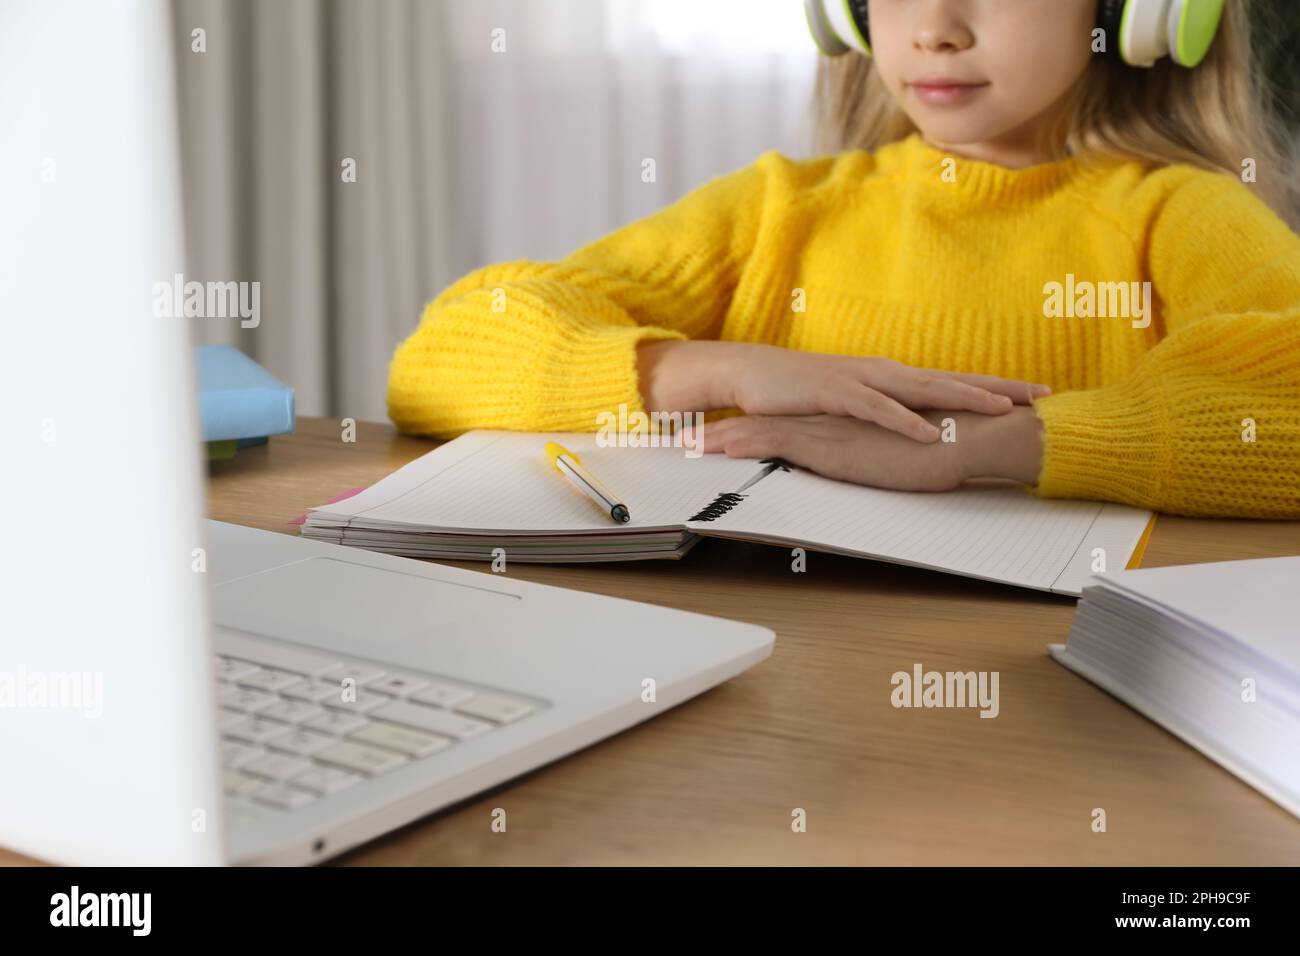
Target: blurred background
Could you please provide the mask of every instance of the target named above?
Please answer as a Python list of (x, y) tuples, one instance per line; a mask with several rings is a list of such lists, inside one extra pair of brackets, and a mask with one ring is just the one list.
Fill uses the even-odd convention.
[[(175, 0), (186, 197), (188, 278), (261, 280), (261, 321), (255, 330), (227, 322), (198, 323), (204, 341), (233, 343), (297, 390), (298, 413), (384, 420), (387, 365), (397, 344), (414, 329), (424, 304), (462, 274), (495, 260), (559, 258), (616, 227), (657, 210), (713, 176), (747, 165), (769, 147), (807, 156), (811, 137), (808, 114), (816, 56), (798, 0), (632, 0)], [(206, 30), (206, 53), (191, 50), (194, 28)], [(342, 162), (355, 159), (356, 182), (343, 182)], [(641, 178), (645, 158), (655, 159), (655, 182)]]
[[(187, 279), (261, 281), (261, 324), (245, 330), (236, 322), (199, 322), (200, 341), (235, 345), (297, 391), (297, 413), (384, 421), (387, 367), (394, 348), (415, 328), (423, 305), (462, 274), (487, 263), (512, 259), (557, 259), (609, 231), (663, 207), (714, 176), (748, 165), (769, 148), (797, 158), (812, 155), (811, 102), (817, 56), (798, 0), (173, 0), (186, 209)], [(1300, 123), (1300, 0), (1251, 0), (1252, 9), (1271, 26), (1259, 36), (1272, 71), (1280, 112)], [(655, 181), (643, 181), (645, 159), (654, 159)]]

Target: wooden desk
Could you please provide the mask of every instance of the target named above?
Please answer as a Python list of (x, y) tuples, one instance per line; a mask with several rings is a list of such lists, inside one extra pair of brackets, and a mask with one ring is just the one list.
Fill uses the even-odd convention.
[[(792, 573), (789, 552), (773, 547), (705, 540), (680, 562), (555, 566), (509, 565), (510, 576), (759, 623), (778, 634), (772, 657), (738, 678), (650, 722), (354, 851), (343, 862), (366, 864), (1300, 864), (1300, 821), (1151, 722), (1048, 659), (1044, 645), (1065, 640), (1074, 609), (1071, 599), (880, 563), (810, 552), (805, 573)], [(334, 422), (302, 419), (297, 433), (211, 466), (209, 511), (213, 518), (293, 534), (292, 518), (351, 487), (369, 485), (434, 444), (396, 435), (389, 426), (360, 424), (355, 444), (344, 444)], [(1300, 553), (1300, 522), (1206, 521), (1161, 517), (1142, 566)], [(1000, 671), (1000, 716), (982, 720), (975, 710), (894, 709), (889, 676), (920, 662), (926, 669)], [(493, 834), (489, 826), (496, 806), (507, 809), (509, 832)], [(791, 832), (792, 808), (806, 810), (807, 832)], [(1108, 832), (1091, 832), (1092, 811), (1106, 810)], [(484, 571), (482, 563), (443, 562)]]

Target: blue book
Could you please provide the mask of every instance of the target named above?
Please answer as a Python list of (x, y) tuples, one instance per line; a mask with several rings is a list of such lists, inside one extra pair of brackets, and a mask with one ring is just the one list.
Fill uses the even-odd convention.
[(208, 442), (244, 439), (261, 439), (269, 435), (291, 433), (295, 425), (294, 392), (255, 362), (233, 347), (224, 345), (197, 346), (197, 359), (203, 439)]

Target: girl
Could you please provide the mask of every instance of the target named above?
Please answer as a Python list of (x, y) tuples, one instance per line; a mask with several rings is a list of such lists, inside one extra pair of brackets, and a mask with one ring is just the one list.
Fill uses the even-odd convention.
[(1300, 241), (1285, 222), (1296, 211), (1279, 132), (1270, 123), (1248, 36), (1245, 0), (1229, 0), (1207, 58), (1191, 69), (1164, 59), (1144, 70), (1121, 62), (1098, 27), (1099, 0), (869, 0), (870, 58), (858, 52), (821, 64), (822, 116), (843, 151), (800, 162), (770, 150), (749, 167), (713, 180), (657, 214), (621, 228), (557, 262), (512, 261), (477, 270), (441, 292), (391, 363), (390, 416), (402, 430), (446, 438), (475, 427), (549, 431), (593, 431), (602, 411), (707, 412), (703, 450), (745, 457), (777, 456), (830, 477), (893, 489), (944, 490), (976, 477), (1013, 478), (1043, 496), (1099, 499), (1194, 515), (1300, 517)]

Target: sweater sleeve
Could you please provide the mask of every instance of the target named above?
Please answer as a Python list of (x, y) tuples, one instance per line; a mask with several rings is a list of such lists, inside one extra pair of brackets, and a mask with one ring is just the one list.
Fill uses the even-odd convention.
[(1098, 389), (1061, 393), (1035, 402), (1044, 426), (1044, 460), (1037, 491), (1041, 495), (1109, 500), (1172, 513), (1267, 518), (1300, 517), (1300, 239), (1242, 184), (1226, 174), (1189, 171), (1186, 180), (1173, 189), (1141, 240), (1156, 299), (1163, 302), (1164, 337), (1143, 356), (1126, 380)]
[(635, 346), (643, 340), (717, 338), (767, 205), (773, 202), (772, 173), (788, 160), (771, 150), (752, 165), (711, 180), (664, 209), (614, 231), (557, 262), (510, 261), (478, 269), (451, 285), (426, 306), (417, 329), (397, 348), (389, 372), (388, 411), (400, 430), (448, 439), (472, 428), (554, 431), (594, 431), (600, 411), (645, 410), (639, 388)]

